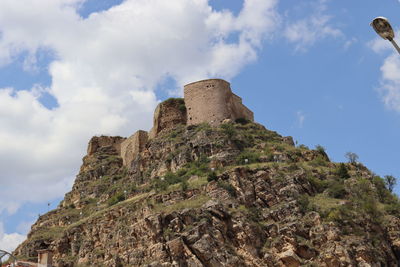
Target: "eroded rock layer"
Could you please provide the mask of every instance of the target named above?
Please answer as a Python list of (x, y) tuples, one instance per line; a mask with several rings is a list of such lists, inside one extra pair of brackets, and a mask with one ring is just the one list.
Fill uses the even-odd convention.
[(241, 121), (241, 123), (224, 123), (217, 127), (211, 127), (207, 124), (192, 126), (178, 125), (157, 135), (144, 145), (128, 167), (124, 165), (117, 144), (124, 140), (116, 137), (90, 144), (89, 149), (71, 192), (67, 193), (57, 209), (41, 216), (33, 226), (27, 240), (16, 249), (15, 254), (21, 258), (34, 261), (39, 249), (51, 249), (54, 253), (54, 262), (57, 267), (78, 266), (397, 266), (400, 255), (400, 212), (398, 199), (386, 189), (383, 179), (378, 177), (361, 164), (337, 163), (331, 162), (321, 146), (316, 151), (303, 146), (295, 147), (291, 137), (283, 137), (255, 123)]

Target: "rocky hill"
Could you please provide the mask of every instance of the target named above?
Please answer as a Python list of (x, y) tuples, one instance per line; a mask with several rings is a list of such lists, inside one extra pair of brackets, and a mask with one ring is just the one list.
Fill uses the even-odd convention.
[(381, 177), (375, 175), (360, 163), (332, 163), (321, 146), (313, 150), (303, 146), (295, 146), (291, 137), (283, 137), (259, 124), (242, 119), (234, 121), (227, 120), (215, 128), (206, 123), (188, 126), (183, 123), (175, 123), (148, 140), (127, 166), (121, 156), (120, 143), (127, 139), (120, 137), (92, 137), (88, 151), (71, 192), (67, 193), (58, 208), (40, 217), (31, 230), (26, 241), (16, 249), (15, 253), (20, 259), (36, 261), (38, 249), (52, 249), (54, 266), (64, 267), (71, 266), (397, 266), (400, 259), (400, 206), (398, 198), (390, 193)]

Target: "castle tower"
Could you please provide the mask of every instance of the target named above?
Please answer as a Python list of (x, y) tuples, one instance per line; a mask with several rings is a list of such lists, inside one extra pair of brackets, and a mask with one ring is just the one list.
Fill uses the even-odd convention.
[(191, 83), (184, 86), (184, 97), (187, 110), (187, 125), (199, 124), (205, 122), (209, 123), (214, 126), (220, 124), (223, 120), (228, 119), (234, 120), (239, 118), (243, 118), (252, 121), (255, 119), (252, 111), (242, 104), (242, 99), (238, 96), (232, 93), (229, 83), (221, 79), (209, 79)]

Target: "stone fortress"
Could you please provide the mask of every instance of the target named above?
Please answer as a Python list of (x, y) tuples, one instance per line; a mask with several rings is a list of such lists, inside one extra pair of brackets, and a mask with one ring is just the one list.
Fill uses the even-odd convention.
[(244, 118), (252, 121), (255, 119), (252, 111), (242, 104), (242, 99), (231, 91), (230, 84), (224, 80), (218, 79), (209, 79), (188, 84), (184, 86), (184, 99), (187, 110), (187, 125), (199, 124), (206, 122), (213, 126), (220, 124), (223, 120), (228, 119), (234, 120), (240, 118)]
[(242, 99), (231, 91), (230, 85), (227, 81), (220, 79), (208, 79), (191, 83), (184, 86), (184, 99), (169, 99), (161, 103), (156, 107), (153, 120), (153, 126), (149, 133), (141, 129), (128, 138), (113, 138), (104, 136), (92, 138), (89, 144), (88, 151), (88, 155), (94, 154), (99, 147), (110, 146), (114, 147), (121, 156), (125, 166), (130, 167), (132, 162), (138, 154), (144, 150), (148, 141), (154, 138), (159, 134), (167, 131), (179, 124), (188, 125), (194, 125), (204, 123), (208, 123), (212, 126), (218, 126), (223, 122), (229, 120), (233, 121), (240, 118), (254, 121), (254, 116), (252, 111), (242, 104)]

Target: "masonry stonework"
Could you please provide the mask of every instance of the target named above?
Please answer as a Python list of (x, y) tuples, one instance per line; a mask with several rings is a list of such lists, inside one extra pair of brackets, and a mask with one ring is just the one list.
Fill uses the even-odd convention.
[(232, 93), (229, 83), (221, 79), (209, 79), (188, 84), (184, 86), (184, 97), (187, 110), (187, 124), (189, 125), (198, 124), (206, 122), (214, 126), (220, 124), (223, 120), (228, 119), (234, 120), (239, 118), (243, 118), (252, 121), (255, 119), (252, 111), (242, 104), (242, 99), (236, 95)]
[(155, 138), (160, 132), (169, 130), (173, 128), (179, 124), (186, 124), (187, 119), (186, 112), (185, 103), (184, 99), (180, 98), (171, 98), (159, 104), (156, 108), (154, 114), (153, 123), (153, 127), (149, 134), (149, 139)]
[(130, 167), (132, 162), (138, 154), (143, 151), (148, 140), (148, 134), (146, 131), (140, 130), (134, 134), (121, 143), (121, 156), (123, 160), (123, 165)]
[(103, 147), (111, 147), (117, 151), (117, 153), (120, 153), (121, 148), (121, 144), (125, 139), (125, 138), (117, 136), (116, 137), (106, 136), (93, 136), (89, 142), (87, 152), (88, 155), (91, 155), (98, 151), (98, 149), (102, 148)]
[(53, 262), (52, 257), (53, 259), (53, 252), (50, 250), (38, 250), (38, 267), (52, 267)]
[(145, 131), (140, 130), (127, 139), (108, 139), (105, 137), (96, 137), (92, 139), (89, 145), (88, 154), (94, 153), (98, 148), (106, 145), (114, 147), (118, 151), (119, 151), (125, 166), (130, 167), (135, 158), (144, 150), (148, 141), (156, 137), (161, 133), (171, 130), (179, 124), (188, 125), (193, 125), (203, 123), (208, 123), (213, 126), (217, 126), (227, 119), (235, 120), (241, 118), (254, 121), (254, 116), (252, 111), (242, 104), (242, 99), (231, 91), (230, 84), (224, 80), (220, 79), (209, 79), (188, 84), (184, 86), (184, 99), (178, 98), (171, 98), (159, 104), (155, 109), (153, 121), (153, 126), (149, 133)]

